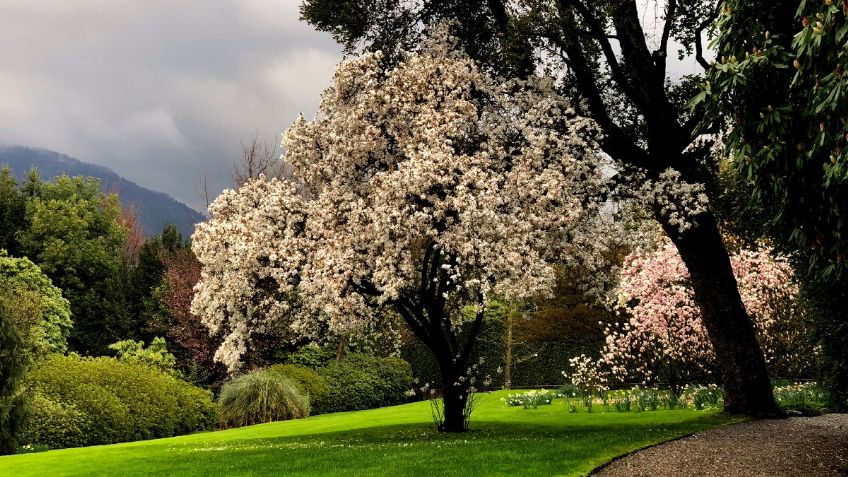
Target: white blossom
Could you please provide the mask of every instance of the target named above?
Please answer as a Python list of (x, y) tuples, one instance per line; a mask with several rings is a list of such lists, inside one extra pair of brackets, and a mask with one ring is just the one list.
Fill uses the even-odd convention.
[[(284, 160), (291, 165), (292, 178), (285, 180), (259, 178), (234, 191), (226, 191), (210, 206), (210, 221), (199, 226), (192, 245), (204, 268), (192, 308), (212, 330), (223, 329), (230, 335), (217, 356), (234, 370), (252, 329), (282, 322), (297, 334), (309, 335), (324, 327), (336, 333), (353, 333), (373, 326), (376, 308), (420, 299), (422, 291), (435, 286), (448, 309), (474, 304), (481, 311), (494, 293), (515, 300), (551, 293), (555, 283), (555, 262), (562, 260), (578, 227), (598, 211), (593, 199), (605, 184), (594, 155), (599, 131), (593, 122), (576, 114), (545, 77), (501, 83), (487, 76), (470, 59), (435, 40), (391, 69), (385, 67), (379, 52), (341, 63), (313, 121), (299, 117), (283, 136)], [(421, 269), (429, 263), (441, 264), (435, 275)]]

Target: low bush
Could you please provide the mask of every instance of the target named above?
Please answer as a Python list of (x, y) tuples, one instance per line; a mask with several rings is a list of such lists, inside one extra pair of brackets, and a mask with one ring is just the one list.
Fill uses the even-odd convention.
[(224, 384), (218, 399), (221, 424), (225, 427), (240, 427), (254, 424), (307, 417), (310, 411), (309, 398), (301, 392), (294, 381), (279, 373), (268, 370), (261, 370), (239, 376)]
[(72, 355), (67, 356), (53, 355), (25, 378), (35, 395), (23, 444), (46, 445), (52, 448), (95, 445), (172, 436), (213, 428), (217, 420), (216, 410), (210, 393), (146, 365), (135, 363), (123, 363), (109, 357), (89, 358)]
[(67, 403), (57, 402), (40, 394), (36, 394), (30, 402), (30, 413), (32, 418), (21, 438), (22, 442), (35, 443), (27, 445), (52, 448), (76, 447), (86, 445), (86, 430), (92, 426), (91, 419), (73, 403)]
[(393, 357), (385, 358), (362, 354), (349, 354), (339, 361), (331, 363), (317, 370), (318, 374), (324, 379), (328, 387), (328, 394), (323, 412), (335, 412), (367, 409), (404, 403), (407, 399), (407, 392), (413, 387), (411, 366), (402, 359)]
[(271, 372), (276, 373), (293, 381), (301, 392), (309, 397), (310, 403), (310, 414), (313, 415), (324, 413), (329, 404), (327, 399), (329, 395), (329, 388), (325, 380), (315, 370), (302, 366), (287, 364), (273, 366), (267, 369)]

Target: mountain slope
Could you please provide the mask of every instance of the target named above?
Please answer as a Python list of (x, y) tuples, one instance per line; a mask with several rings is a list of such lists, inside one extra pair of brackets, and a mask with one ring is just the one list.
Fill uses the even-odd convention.
[(194, 224), (204, 220), (203, 215), (166, 194), (145, 188), (120, 176), (108, 168), (83, 162), (69, 156), (48, 150), (16, 146), (0, 147), (0, 166), (8, 164), (13, 175), (20, 181), (32, 167), (37, 168), (43, 180), (50, 180), (60, 175), (95, 177), (101, 180), (101, 189), (108, 192), (117, 191), (124, 206), (133, 206), (137, 207), (141, 224), (146, 235), (150, 236), (161, 232), (166, 222), (172, 222), (188, 238), (193, 232)]

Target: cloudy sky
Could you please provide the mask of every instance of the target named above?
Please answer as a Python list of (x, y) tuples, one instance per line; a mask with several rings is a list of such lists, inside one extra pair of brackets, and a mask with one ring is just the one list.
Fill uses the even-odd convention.
[[(316, 32), (299, 19), (297, 0), (0, 0), (0, 144), (42, 147), (106, 166), (141, 185), (165, 192), (198, 209), (204, 208), (196, 187), (205, 175), (213, 195), (230, 184), (229, 166), (240, 157), (241, 140), (248, 140), (255, 134), (276, 143), (281, 133), (301, 111), (309, 117), (317, 110), (320, 92), (328, 85), (335, 64), (341, 59), (341, 51), (328, 35)], [(656, 0), (641, 0), (647, 29), (660, 9)], [(672, 66), (671, 76), (692, 72), (697, 68), (692, 60)]]
[(47, 148), (107, 167), (144, 186), (163, 191), (199, 209), (204, 206), (194, 187), (205, 174), (214, 193), (228, 185), (230, 164), (240, 156), (241, 141), (257, 133), (274, 143), (299, 112), (312, 115), (342, 53), (328, 35), (316, 32), (298, 19), (298, 0), (0, 0), (0, 144), (17, 144)]

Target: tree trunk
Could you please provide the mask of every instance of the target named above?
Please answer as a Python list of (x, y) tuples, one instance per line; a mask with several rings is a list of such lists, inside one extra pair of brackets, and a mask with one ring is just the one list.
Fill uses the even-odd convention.
[(511, 390), (512, 382), (513, 352), (513, 310), (509, 309), (507, 316), (507, 328), (506, 347), (504, 377), (504, 389)]
[(756, 338), (754, 326), (743, 305), (729, 257), (713, 215), (708, 213), (697, 216), (697, 222), (681, 235), (675, 226), (662, 222), (667, 233), (674, 243), (689, 271), (696, 301), (701, 309), (704, 324), (712, 343), (723, 382), (725, 394), (725, 412), (757, 415), (771, 415), (776, 413), (776, 407), (762, 351)]
[(347, 341), (347, 335), (341, 335), (339, 343), (337, 349), (336, 358), (336, 362), (340, 362), (344, 355), (346, 347)]
[(469, 398), (469, 394), (467, 386), (457, 381), (457, 374), (451, 370), (442, 370), (442, 377), (443, 407), (443, 420), (438, 429), (443, 432), (464, 432), (467, 430), (466, 409), (466, 405)]

